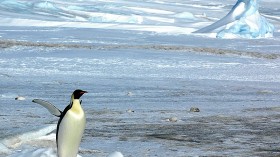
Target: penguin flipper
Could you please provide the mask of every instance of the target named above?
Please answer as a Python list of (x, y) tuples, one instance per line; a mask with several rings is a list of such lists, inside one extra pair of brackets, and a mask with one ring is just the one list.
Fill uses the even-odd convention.
[(62, 113), (61, 111), (49, 102), (44, 100), (39, 99), (35, 99), (31, 101), (35, 103), (36, 103), (44, 107), (52, 114), (58, 117), (60, 117)]

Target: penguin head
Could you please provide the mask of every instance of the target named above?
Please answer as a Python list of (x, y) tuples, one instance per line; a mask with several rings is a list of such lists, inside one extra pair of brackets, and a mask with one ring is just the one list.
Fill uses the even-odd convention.
[(74, 99), (78, 99), (85, 93), (89, 93), (87, 91), (79, 90), (81, 89), (77, 89), (73, 92), (72, 97)]

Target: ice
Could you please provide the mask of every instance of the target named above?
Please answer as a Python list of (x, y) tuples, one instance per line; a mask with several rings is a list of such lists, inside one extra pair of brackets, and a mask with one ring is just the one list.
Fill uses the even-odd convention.
[(50, 2), (46, 0), (47, 1), (43, 2), (34, 3), (33, 6), (34, 9), (40, 9), (48, 11), (54, 11), (52, 12), (56, 11), (56, 12), (60, 10), (56, 7), (55, 6), (55, 5)]
[(25, 9), (29, 9), (29, 7), (28, 3), (21, 2), (14, 0), (5, 0), (0, 2), (0, 6), (4, 9), (10, 10), (18, 12), (23, 12), (28, 11)]
[[(56, 152), (54, 149), (48, 148), (40, 148), (38, 149), (32, 150), (26, 149), (13, 154), (14, 155), (10, 155), (7, 157), (57, 157)], [(77, 155), (77, 157), (81, 157), (83, 156)]]
[[(25, 139), (19, 138), (18, 140), (22, 139), (22, 144), (18, 145), (16, 148), (17, 151), (11, 153), (11, 150), (5, 152), (5, 148), (3, 152), (1, 149), (1, 153), (7, 153), (12, 154), (7, 157), (57, 157), (56, 150), (54, 146), (55, 142), (56, 134), (54, 133), (47, 135), (45, 134), (49, 133), (54, 130), (54, 126), (56, 125), (53, 125), (37, 131), (36, 132), (28, 133), (20, 136), (25, 136)], [(35, 145), (39, 145), (42, 147), (46, 147), (44, 148), (33, 148), (27, 145), (30, 145), (29, 144)], [(50, 146), (46, 143), (51, 142), (53, 146), (50, 149)], [(5, 141), (13, 141), (15, 140), (9, 139)], [(82, 157), (81, 155), (77, 155), (77, 157)], [(12, 146), (7, 146), (10, 147)]]
[[(43, 107), (32, 102), (33, 99), (42, 99), (51, 102), (62, 111), (68, 104), (71, 93), (76, 89), (83, 89), (90, 92), (82, 98), (82, 103), (87, 119), (87, 123), (78, 154), (84, 157), (105, 157), (117, 151), (125, 156), (233, 156), (279, 156), (279, 141), (280, 63), (279, 0), (264, 0), (259, 10), (261, 14), (255, 9), (259, 6), (251, 7), (245, 15), (239, 17), (240, 10), (251, 1), (240, 1), (242, 7), (234, 6), (235, 0), (214, 0), (210, 2), (185, 0), (159, 0), (155, 1), (147, 0), (78, 0), (6, 0), (0, 2), (0, 121), (0, 157), (24, 157), (37, 156), (52, 157), (56, 156), (56, 139), (55, 129), (59, 118), (52, 115)], [(217, 33), (190, 33), (219, 19), (232, 8), (237, 8), (232, 12), (238, 19), (226, 28), (230, 30), (248, 25), (257, 29), (260, 25), (253, 22), (269, 22), (275, 26), (273, 37), (266, 38), (269, 34), (262, 37), (256, 33), (253, 41), (250, 32), (252, 28), (246, 27), (245, 38), (236, 37), (232, 39), (224, 39), (236, 34), (225, 32), (223, 38), (216, 38)], [(19, 95), (27, 99), (21, 101), (14, 100)], [(191, 112), (190, 108), (198, 108), (200, 112)]]
[(5, 94), (1, 94), (0, 97), (3, 99), (15, 99), (18, 95), (15, 93), (3, 93)]
[(8, 154), (12, 152), (8, 147), (7, 149), (7, 145), (6, 147), (3, 143), (0, 143), (0, 151), (1, 149), (0, 155), (3, 154)]
[[(14, 122), (3, 121), (9, 124), (6, 130), (18, 128), (24, 132), (23, 136), (19, 136), (22, 142), (10, 140), (8, 155), (21, 155), (30, 156), (37, 153), (48, 154), (50, 157), (55, 154), (55, 137), (53, 133), (48, 137), (49, 132), (54, 129), (58, 119), (50, 119), (54, 117), (44, 108), (30, 101), (34, 98), (42, 98), (54, 103), (62, 110), (67, 104), (73, 88), (81, 88), (89, 91), (82, 104), (86, 112), (87, 118), (87, 125), (79, 154), (84, 157), (98, 156), (103, 157), (116, 150), (120, 151), (125, 155), (146, 156), (188, 154), (192, 156), (199, 155), (219, 154), (228, 155), (232, 153), (231, 149), (225, 151), (204, 151), (209, 148), (213, 149), (226, 139), (226, 142), (230, 141), (240, 134), (246, 134), (248, 129), (259, 130), (268, 130), (257, 122), (263, 120), (268, 125), (276, 124), (268, 131), (273, 132), (277, 131), (277, 121), (269, 121), (278, 118), (273, 116), (277, 109), (270, 108), (278, 105), (279, 97), (279, 61), (249, 57), (218, 55), (177, 51), (169, 47), (164, 46), (162, 50), (152, 49), (144, 49), (140, 47), (124, 49), (124, 47), (107, 49), (103, 46), (98, 49), (69, 49), (39, 50), (45, 53), (36, 53), (25, 50), (11, 50), (2, 55), (2, 63), (1, 73), (8, 73), (13, 80), (1, 78), (6, 85), (0, 84), (8, 90), (26, 94), (31, 100), (18, 103), (18, 101), (4, 100), (10, 106), (7, 110), (14, 110), (13, 113), (20, 116), (5, 115)], [(34, 135), (22, 130), (34, 124), (44, 127), (48, 123), (54, 124), (53, 128), (44, 132), (40, 131)], [(243, 150), (235, 143), (231, 144), (225, 143), (225, 146), (236, 147), (237, 154), (244, 154)], [(190, 113), (189, 109), (194, 106), (201, 109), (201, 113)], [(165, 120), (171, 117), (177, 117), (177, 122), (170, 123)], [(254, 144), (249, 144), (245, 152), (254, 151)], [(260, 141), (264, 135), (257, 139), (243, 138), (243, 141), (250, 143), (250, 139)], [(194, 141), (200, 142), (201, 149), (192, 146)], [(247, 111), (246, 108), (261, 108), (254, 111)], [(267, 120), (261, 118), (259, 114), (266, 116), (271, 117)], [(24, 62), (25, 68), (10, 68), (20, 66)], [(261, 113), (263, 107), (269, 110)], [(18, 126), (18, 123), (24, 123), (23, 127)], [(126, 112), (129, 108), (135, 112)], [(60, 34), (66, 34), (64, 29)], [(272, 140), (267, 137), (267, 142)], [(36, 135), (36, 139), (30, 138)]]
[(101, 23), (101, 22), (108, 23), (114, 22), (121, 23), (136, 23), (141, 24), (143, 21), (143, 17), (135, 15), (129, 16), (116, 15), (112, 14), (95, 13), (95, 14), (90, 16), (89, 19), (89, 21)]
[(250, 5), (246, 11), (238, 20), (233, 22), (233, 23), (227, 25), (225, 29), (219, 32), (218, 31), (217, 37), (220, 38), (241, 38), (239, 37), (246, 38), (262, 38), (273, 37), (274, 27), (274, 26), (267, 21), (266, 18), (261, 15), (258, 10), (259, 10), (259, 0), (250, 0)]
[(177, 18), (187, 19), (191, 20), (195, 19), (195, 17), (192, 13), (188, 12), (181, 12), (183, 13), (179, 13), (175, 15), (173, 15)]
[(51, 125), (49, 126), (44, 128), (37, 131), (33, 131), (25, 133), (21, 135), (18, 135), (14, 137), (9, 137), (11, 138), (4, 139), (0, 141), (1, 144), (6, 146), (8, 148), (15, 148), (21, 145), (21, 144), (31, 140), (35, 138), (38, 138), (49, 133), (55, 129), (56, 127), (55, 125)]
[(13, 154), (14, 155), (10, 155), (7, 157), (57, 157), (57, 156), (54, 150), (50, 148), (41, 148), (34, 150), (30, 150), (26, 149)]
[(108, 155), (107, 157), (123, 157), (123, 154), (120, 152), (116, 152), (118, 151), (114, 152)]
[(258, 10), (259, 10), (259, 0), (238, 0), (229, 13), (224, 17), (218, 21), (214, 23), (195, 32), (196, 33), (203, 33), (210, 32), (222, 26), (226, 25), (226, 28), (225, 28), (217, 33), (217, 37), (220, 38), (260, 38), (273, 37), (274, 27), (274, 26), (267, 21), (266, 18), (261, 15)]
[(174, 12), (164, 10), (156, 9), (147, 8), (139, 7), (126, 7), (126, 8), (134, 10), (143, 12), (147, 13), (158, 14), (164, 14), (169, 15), (170, 14), (174, 14)]

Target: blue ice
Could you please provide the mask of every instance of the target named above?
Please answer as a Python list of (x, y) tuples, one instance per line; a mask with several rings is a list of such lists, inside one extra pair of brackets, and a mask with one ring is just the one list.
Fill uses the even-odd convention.
[(52, 11), (55, 11), (60, 10), (58, 8), (54, 6), (55, 5), (48, 1), (44, 1), (46, 2), (42, 2), (34, 3), (34, 6), (33, 7), (40, 9)]
[(28, 3), (26, 3), (10, 0), (3, 0), (5, 1), (1, 1), (0, 4), (1, 8), (5, 8), (5, 9), (14, 11), (18, 12), (22, 12), (28, 10), (29, 6)]
[(260, 14), (258, 10), (259, 8), (259, 0), (238, 0), (231, 10), (226, 16), (214, 23), (195, 32), (196, 33), (207, 33), (212, 31), (222, 26), (226, 26), (226, 27), (217, 33), (217, 38), (232, 38), (236, 37), (247, 38), (253, 38), (272, 37), (273, 35), (274, 30), (274, 26), (270, 23), (262, 16)]

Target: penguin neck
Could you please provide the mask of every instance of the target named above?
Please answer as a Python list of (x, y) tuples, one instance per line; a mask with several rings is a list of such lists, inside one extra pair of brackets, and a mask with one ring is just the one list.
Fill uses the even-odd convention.
[(81, 106), (80, 101), (79, 99), (72, 99), (72, 104), (71, 111), (78, 113), (84, 112), (83, 111), (83, 110)]

